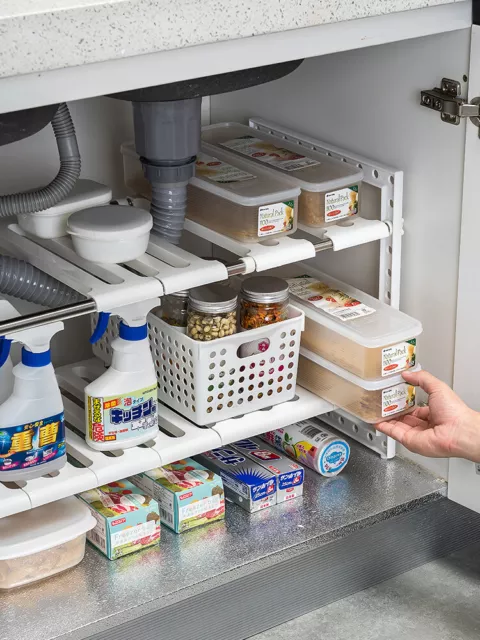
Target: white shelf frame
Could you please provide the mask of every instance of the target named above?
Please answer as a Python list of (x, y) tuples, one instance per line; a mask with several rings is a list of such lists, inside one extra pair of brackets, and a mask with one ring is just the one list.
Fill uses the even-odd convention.
[(85, 421), (83, 405), (84, 388), (86, 384), (85, 376), (98, 376), (105, 370), (102, 361), (94, 359), (60, 368), (57, 374), (62, 391), (65, 410), (68, 462), (58, 473), (21, 483), (0, 484), (0, 517), (5, 517), (112, 482), (233, 442), (238, 439), (255, 436), (272, 429), (287, 426), (298, 420), (314, 417), (333, 410), (332, 404), (297, 386), (297, 397), (292, 401), (264, 410), (253, 412), (239, 418), (217, 423), (208, 428), (198, 427), (162, 404), (159, 413), (159, 424), (162, 430), (155, 439), (145, 445), (123, 450), (114, 455), (92, 450), (86, 443), (81, 434), (85, 432)]

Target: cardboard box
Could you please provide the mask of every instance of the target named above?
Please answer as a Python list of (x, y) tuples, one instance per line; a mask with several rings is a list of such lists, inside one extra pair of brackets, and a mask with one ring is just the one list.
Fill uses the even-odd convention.
[(181, 533), (192, 528), (224, 519), (225, 513), (225, 500), (223, 483), (221, 477), (191, 458), (187, 458), (138, 475), (131, 478), (132, 483), (157, 500), (160, 510), (161, 522), (177, 533)]
[(256, 439), (246, 439), (232, 443), (234, 448), (276, 476), (277, 480), (277, 504), (299, 497), (303, 495), (304, 469), (299, 464), (275, 451), (271, 450), (263, 441)]
[(256, 512), (275, 505), (277, 501), (276, 492), (277, 480), (274, 474), (258, 464), (254, 462), (232, 447), (227, 446), (207, 452), (197, 457), (200, 463), (220, 475), (224, 484), (226, 497), (249, 512)]
[(160, 538), (160, 519), (158, 503), (127, 480), (123, 480), (81, 493), (78, 497), (86, 503), (97, 521), (96, 527), (87, 533), (87, 539), (111, 560), (118, 558), (151, 546), (158, 545)]

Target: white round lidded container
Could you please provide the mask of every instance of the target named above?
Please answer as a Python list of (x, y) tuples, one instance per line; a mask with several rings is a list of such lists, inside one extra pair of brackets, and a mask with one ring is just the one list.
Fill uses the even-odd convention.
[(147, 211), (134, 207), (118, 205), (108, 205), (81, 210), (71, 215), (68, 221), (67, 230), (71, 237), (76, 252), (83, 258), (93, 262), (107, 264), (117, 264), (130, 261), (138, 258), (146, 252), (153, 223), (152, 216)]
[(96, 521), (87, 506), (75, 497), (70, 497), (0, 519), (0, 590), (22, 586), (54, 575), (77, 565), (84, 557), (87, 532), (95, 527)]

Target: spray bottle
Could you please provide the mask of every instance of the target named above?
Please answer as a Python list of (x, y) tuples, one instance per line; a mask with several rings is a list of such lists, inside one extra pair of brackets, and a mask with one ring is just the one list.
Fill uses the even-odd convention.
[(0, 407), (0, 481), (25, 481), (57, 471), (66, 463), (66, 449), (63, 404), (50, 355), (50, 339), (63, 328), (63, 323), (57, 322), (44, 326), (20, 331), (0, 337), (0, 367), (8, 361), (11, 342), (15, 341), (23, 344), (21, 362), (13, 368), (13, 376), (14, 380), (12, 393)]
[[(0, 405), (10, 396), (13, 390), (13, 365), (10, 356), (8, 356), (6, 361), (0, 369)], [(0, 321), (11, 319), (20, 315), (14, 307), (6, 300), (0, 299)]]
[[(158, 433), (158, 413), (157, 379), (148, 336), (147, 315), (150, 310), (159, 305), (160, 300), (157, 298), (112, 310), (111, 313), (120, 316), (119, 336), (112, 341), (112, 362), (108, 370), (85, 388), (86, 426), (86, 442), (94, 449), (102, 451), (112, 451), (136, 446), (155, 438)], [(98, 341), (107, 329), (110, 313), (101, 312), (99, 316), (98, 324), (90, 340), (93, 344)]]

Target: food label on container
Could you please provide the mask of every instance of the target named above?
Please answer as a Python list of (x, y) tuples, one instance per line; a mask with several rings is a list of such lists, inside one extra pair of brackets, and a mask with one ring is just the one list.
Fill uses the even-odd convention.
[(63, 412), (50, 417), (20, 425), (0, 429), (0, 471), (6, 471), (31, 468), (49, 462), (66, 454), (64, 415)]
[(402, 382), (401, 384), (382, 390), (382, 417), (390, 416), (403, 411), (415, 405), (415, 387)]
[(325, 194), (325, 220), (328, 222), (337, 221), (349, 217), (358, 213), (358, 185), (331, 192)]
[(414, 366), (416, 361), (416, 339), (402, 342), (392, 346), (384, 348), (382, 351), (382, 377), (383, 377), (406, 370)]
[(225, 184), (246, 181), (256, 179), (256, 176), (251, 174), (211, 156), (201, 153), (197, 155), (196, 170), (196, 176), (209, 179), (214, 182)]
[(179, 518), (180, 522), (186, 519), (194, 517), (218, 509), (221, 502), (220, 495), (214, 495), (207, 498), (193, 502), (183, 507), (179, 507)]
[(116, 548), (155, 534), (157, 526), (155, 520), (151, 520), (144, 523), (134, 526), (126, 528), (118, 532), (111, 534), (111, 542), (112, 552)]
[(277, 168), (289, 172), (321, 164), (319, 162), (284, 148), (279, 147), (250, 135), (246, 135), (220, 144), (226, 147), (246, 156), (271, 165)]
[(262, 206), (258, 209), (258, 237), (263, 237), (283, 232), (292, 231), (294, 224), (294, 200)]
[(157, 426), (157, 385), (137, 390), (127, 394), (103, 397), (88, 396), (87, 404), (88, 408), (88, 431), (90, 439), (95, 442), (103, 443), (125, 441)]
[(299, 299), (307, 302), (313, 306), (338, 319), (345, 322), (373, 314), (376, 310), (364, 304), (341, 290), (330, 288), (327, 284), (317, 280), (311, 276), (305, 275), (287, 280), (291, 294)]

